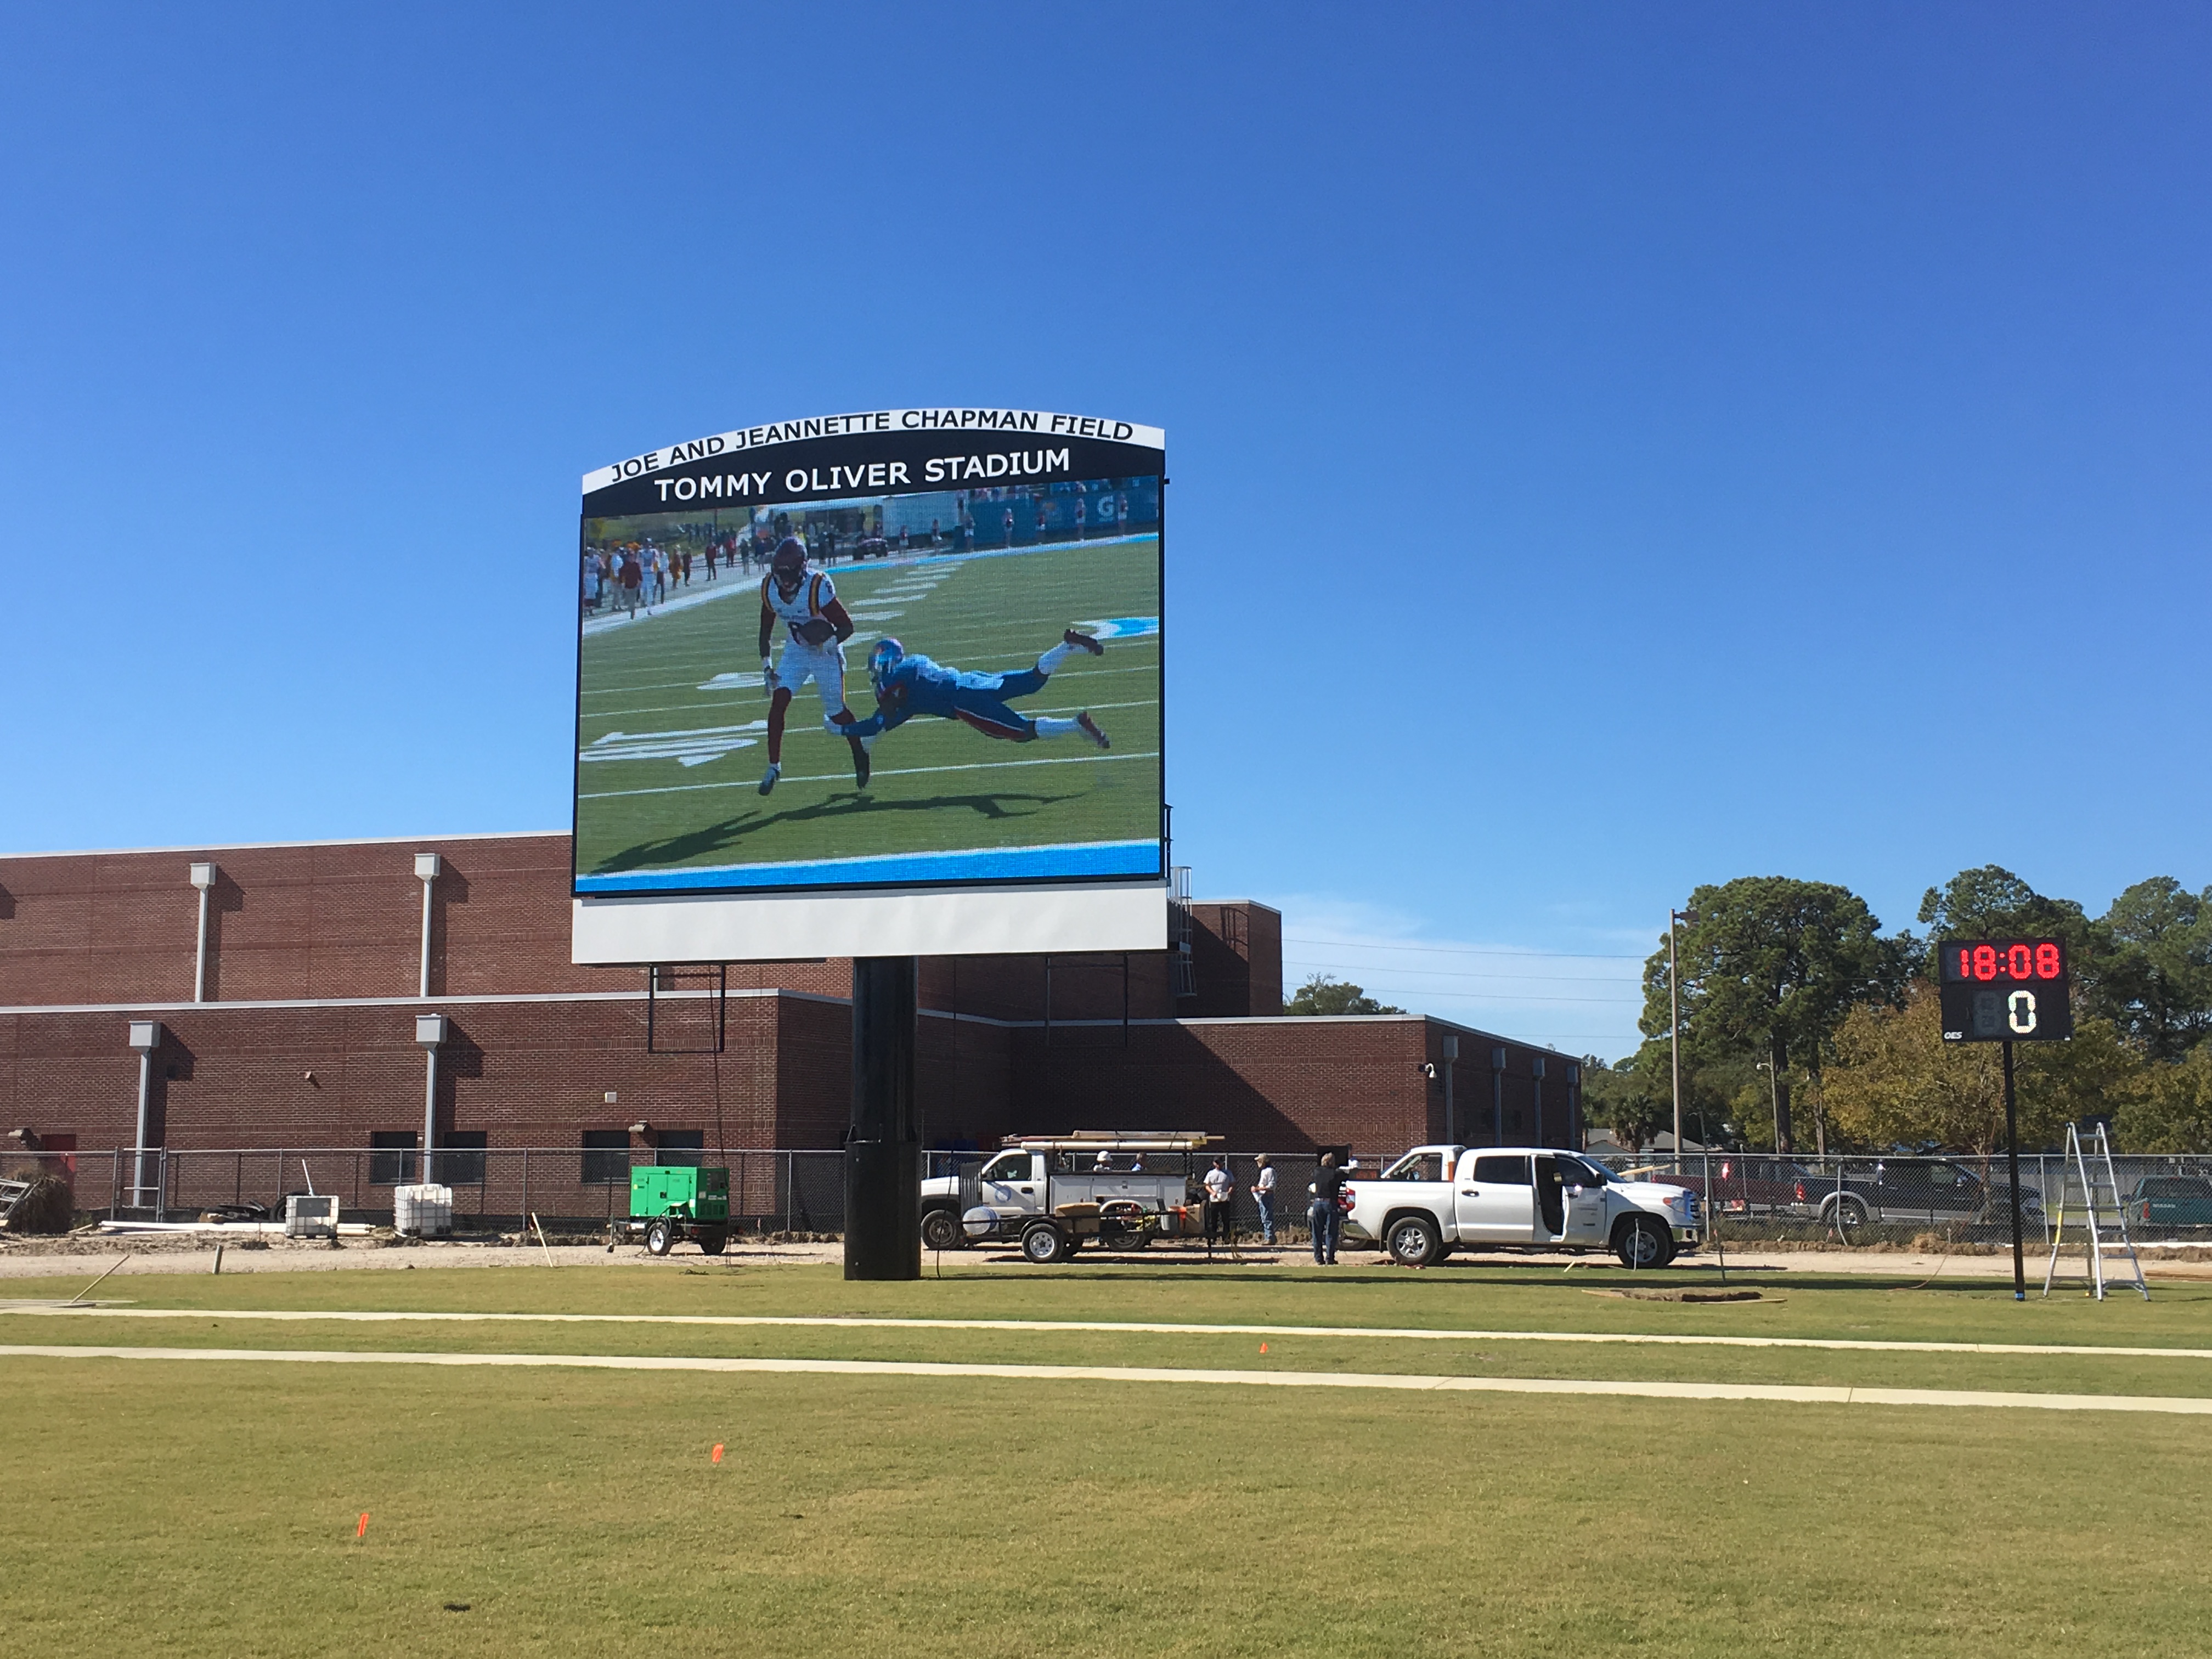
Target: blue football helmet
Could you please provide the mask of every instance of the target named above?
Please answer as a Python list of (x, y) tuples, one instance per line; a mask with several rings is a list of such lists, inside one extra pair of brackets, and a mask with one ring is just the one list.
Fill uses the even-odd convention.
[(868, 661), (868, 672), (872, 684), (879, 693), (905, 655), (902, 646), (896, 638), (886, 636), (878, 640), (872, 648)]

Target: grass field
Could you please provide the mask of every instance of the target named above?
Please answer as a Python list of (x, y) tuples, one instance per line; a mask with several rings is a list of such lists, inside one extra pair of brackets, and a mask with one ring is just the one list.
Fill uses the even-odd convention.
[[(758, 674), (757, 579), (724, 578), (742, 592), (587, 635), (583, 642), (578, 869), (599, 875), (684, 867), (1139, 839), (1158, 836), (1161, 737), (1158, 633), (1109, 638), (1106, 657), (1069, 660), (1042, 692), (1017, 705), (1028, 716), (1091, 711), (1114, 741), (1106, 755), (1074, 738), (1020, 744), (993, 740), (958, 722), (918, 717), (876, 744), (871, 787), (855, 789), (848, 745), (821, 731), (821, 705), (811, 685), (794, 702), (786, 736), (783, 778), (770, 798), (758, 797), (768, 699)], [(1025, 669), (1072, 624), (1160, 616), (1157, 538), (1146, 537), (1081, 548), (834, 568), (831, 575), (859, 629), (848, 648), (847, 699), (860, 715), (873, 712), (865, 668), (866, 646), (885, 633), (945, 664), (984, 672)]]
[[(1814, 1654), (1994, 1655), (2054, 1641), (2137, 1655), (2201, 1652), (2199, 1509), (2212, 1462), (2212, 1421), (2103, 1413), (1403, 1393), (1127, 1382), (29, 1358), (8, 1355), (0, 1435), (12, 1500), (0, 1509), (0, 1625), (18, 1652), (141, 1645), (177, 1654), (415, 1650), (458, 1653), (1037, 1654)], [(1504, 1269), (1445, 1273), (1176, 1267), (958, 1272), (913, 1285), (847, 1285), (833, 1269), (699, 1263), (647, 1267), (118, 1279), (102, 1288), (180, 1316), (0, 1314), (0, 1343), (537, 1354), (715, 1354), (1375, 1373), (1818, 1381), (1940, 1388), (2212, 1396), (2212, 1358), (1543, 1343), (1281, 1334), (1296, 1326), (2203, 1348), (2212, 1291), (2160, 1287), (2156, 1301), (2014, 1303), (1990, 1279), (1911, 1287), (1753, 1274), (1767, 1300), (1729, 1307), (1612, 1299), (1625, 1273)], [(1251, 1323), (1277, 1334), (329, 1320), (352, 1310)], [(301, 1322), (224, 1318), (225, 1310), (297, 1310)]]

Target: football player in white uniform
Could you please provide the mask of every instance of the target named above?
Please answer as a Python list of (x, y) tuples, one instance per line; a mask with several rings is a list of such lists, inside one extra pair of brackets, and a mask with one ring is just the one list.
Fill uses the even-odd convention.
[[(786, 537), (775, 549), (762, 586), (759, 641), (763, 684), (770, 696), (767, 739), (769, 762), (758, 793), (769, 794), (780, 779), (781, 744), (787, 710), (797, 691), (811, 679), (822, 701), (826, 726), (843, 726), (854, 721), (845, 699), (843, 642), (853, 635), (855, 626), (837, 598), (829, 574), (809, 570), (805, 545), (795, 537)], [(869, 741), (850, 738), (857, 787), (866, 787), (870, 775)], [(787, 638), (780, 663), (769, 654), (773, 632), (779, 620), (787, 627)]]

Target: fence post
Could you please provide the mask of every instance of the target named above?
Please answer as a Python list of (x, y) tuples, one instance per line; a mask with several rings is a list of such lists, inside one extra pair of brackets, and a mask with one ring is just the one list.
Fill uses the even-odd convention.
[(527, 1239), (528, 1218), (530, 1213), (528, 1199), (530, 1150), (526, 1147), (521, 1152), (520, 1216), (520, 1226), (524, 1231), (526, 1243)]

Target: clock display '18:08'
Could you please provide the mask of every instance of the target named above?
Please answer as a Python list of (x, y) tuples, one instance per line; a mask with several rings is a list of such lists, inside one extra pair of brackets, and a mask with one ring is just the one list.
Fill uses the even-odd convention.
[(2018, 983), (2058, 980), (2064, 975), (2063, 952), (2057, 941), (2044, 940), (1948, 945), (1942, 951), (1943, 978), (1954, 981), (2008, 981)]

